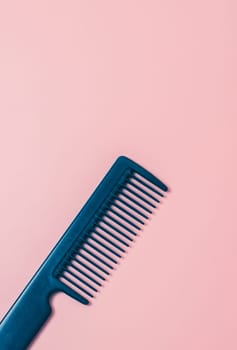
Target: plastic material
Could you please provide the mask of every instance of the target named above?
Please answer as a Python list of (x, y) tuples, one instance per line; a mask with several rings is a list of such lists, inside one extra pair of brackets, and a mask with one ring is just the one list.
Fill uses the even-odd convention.
[(131, 160), (125, 157), (119, 157), (62, 237), (3, 319), (0, 324), (0, 350), (24, 350), (32, 341), (49, 317), (51, 313), (50, 296), (58, 291), (62, 291), (84, 304), (89, 304), (91, 300), (98, 291), (120, 257), (125, 253), (127, 248), (158, 203), (168, 189), (166, 185), (143, 168)]

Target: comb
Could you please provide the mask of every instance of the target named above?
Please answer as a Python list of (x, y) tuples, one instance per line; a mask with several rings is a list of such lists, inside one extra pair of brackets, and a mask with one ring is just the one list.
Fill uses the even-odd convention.
[(144, 168), (126, 157), (120, 156), (115, 162), (104, 178), (59, 241), (0, 323), (0, 338), (1, 350), (22, 350), (27, 348), (51, 315), (50, 296), (60, 291), (65, 293), (85, 305), (89, 304), (113, 270), (145, 223), (164, 195), (168, 187)]

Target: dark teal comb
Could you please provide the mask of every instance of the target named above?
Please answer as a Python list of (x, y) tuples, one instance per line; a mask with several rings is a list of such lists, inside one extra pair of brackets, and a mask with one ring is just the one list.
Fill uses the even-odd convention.
[(0, 350), (22, 350), (27, 348), (51, 314), (50, 297), (58, 291), (62, 291), (84, 304), (89, 304), (115, 266), (126, 251), (132, 241), (158, 204), (161, 198), (168, 189), (164, 183), (133, 161), (125, 157), (119, 157), (94, 192), (80, 212), (13, 305), (0, 323)]

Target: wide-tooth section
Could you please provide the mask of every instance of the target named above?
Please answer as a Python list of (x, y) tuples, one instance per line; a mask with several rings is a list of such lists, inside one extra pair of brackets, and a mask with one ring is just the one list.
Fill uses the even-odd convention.
[(159, 202), (161, 197), (165, 197), (161, 190), (163, 190), (157, 184), (150, 181), (140, 174), (136, 172), (130, 172), (130, 175), (125, 178), (111, 193), (110, 197), (106, 199), (100, 210), (94, 217), (94, 222), (84, 235), (77, 243), (63, 267), (58, 275), (59, 280), (71, 288), (84, 298), (89, 301), (98, 291), (102, 287), (103, 283), (114, 268), (120, 258), (122, 258), (127, 248), (141, 229)]

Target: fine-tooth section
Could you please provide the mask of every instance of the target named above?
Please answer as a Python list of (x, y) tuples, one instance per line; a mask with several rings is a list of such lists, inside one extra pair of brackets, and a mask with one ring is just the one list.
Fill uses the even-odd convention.
[(135, 195), (126, 189), (126, 187), (121, 188), (121, 195), (122, 195), (129, 200), (135, 204), (139, 207), (151, 214), (152, 214), (152, 210), (149, 208), (148, 208), (141, 203), (141, 200), (140, 202), (135, 198), (137, 198), (135, 193)]
[(115, 205), (111, 205), (113, 206), (111, 207), (114, 211), (127, 219), (134, 225), (131, 225), (139, 230), (144, 225), (144, 221), (138, 218), (128, 211), (126, 212), (124, 208), (120, 209), (121, 208)]
[(144, 221), (143, 221), (138, 217), (134, 215), (131, 211), (132, 210), (128, 211), (128, 209), (132, 209), (128, 206), (128, 207), (126, 210), (123, 205), (119, 204), (118, 204), (117, 200), (113, 200), (115, 201), (111, 201), (112, 207), (112, 208), (115, 207), (115, 210), (118, 210), (122, 212), (136, 221), (143, 225), (144, 225)]
[(84, 271), (83, 270), (83, 269), (78, 267), (79, 265), (78, 263), (77, 266), (74, 260), (72, 260), (69, 265), (70, 266), (74, 268), (77, 272), (84, 276), (89, 280), (93, 282), (95, 284), (99, 286), (101, 286), (103, 285), (94, 278), (90, 275)]
[[(95, 233), (96, 230), (94, 230), (91, 236), (91, 240), (92, 239), (97, 243), (100, 245), (106, 250), (113, 255), (114, 255), (118, 258), (121, 258), (122, 256), (121, 254), (117, 252), (117, 250), (113, 249), (117, 247), (114, 246), (114, 244), (112, 249), (111, 246), (112, 245), (106, 238), (104, 243), (104, 237), (102, 235), (98, 235), (98, 233)], [(101, 238), (102, 236), (102, 240)], [(98, 236), (100, 237), (97, 237)]]
[(127, 226), (125, 225), (120, 221), (114, 217), (115, 215), (109, 211), (106, 214), (107, 217), (119, 226), (123, 227), (122, 228), (130, 233), (135, 236), (138, 234), (132, 230)]
[[(112, 258), (112, 257), (107, 254), (97, 246), (99, 245), (93, 242), (92, 244), (90, 239), (89, 241), (88, 239), (87, 244), (88, 246), (96, 251), (96, 253), (100, 253), (98, 254), (102, 256), (102, 257), (107, 259), (111, 261), (116, 264), (118, 262)], [(109, 268), (110, 265), (109, 265), (103, 260), (105, 265), (106, 264)], [(111, 267), (112, 269), (112, 266)]]
[(102, 266), (98, 264), (84, 253), (87, 251), (83, 252), (83, 251), (79, 253), (78, 256), (81, 257), (86, 260), (86, 261), (92, 265), (97, 269), (104, 273), (104, 274), (109, 275), (109, 272), (102, 267)]
[[(97, 270), (100, 270), (97, 266), (92, 263), (94, 262), (90, 262), (90, 260), (86, 258), (82, 255), (77, 254), (77, 255), (72, 258), (72, 263), (74, 260), (84, 268), (90, 272), (103, 281), (106, 281), (106, 278), (100, 274)], [(108, 274), (108, 272), (102, 270), (105, 274)], [(86, 263), (84, 261), (85, 259)], [(93, 267), (90, 267), (91, 266)]]
[[(98, 232), (98, 229), (102, 231), (103, 235), (104, 235), (104, 233), (110, 236), (115, 240), (116, 240), (127, 247), (129, 247), (129, 244), (125, 241), (119, 237), (117, 236), (119, 235), (114, 234), (113, 231), (112, 227), (107, 226), (109, 227), (107, 228), (111, 229), (109, 230), (105, 227), (103, 227), (107, 225), (105, 225), (103, 226), (104, 223), (102, 222), (97, 224), (97, 227), (95, 231)], [(126, 238), (125, 236), (124, 238)], [(116, 230), (115, 231), (116, 233)]]
[(135, 184), (132, 180), (128, 180), (127, 184), (128, 184), (132, 186), (138, 191), (139, 191), (146, 196), (155, 201), (159, 203), (160, 201), (160, 200), (152, 195), (147, 191), (145, 191), (142, 187)]
[(99, 250), (94, 248), (93, 246), (92, 250), (90, 246), (87, 242), (82, 248), (82, 252), (84, 252), (84, 251), (88, 254), (93, 258), (96, 260), (97, 260), (108, 268), (112, 270), (114, 269), (114, 267), (103, 259), (97, 254), (93, 252), (93, 247), (94, 249), (94, 250), (98, 252)]
[[(136, 172), (133, 172), (133, 176), (135, 177), (137, 181), (141, 182), (144, 186), (146, 186), (152, 190), (159, 195), (163, 197), (164, 196), (162, 192), (158, 191), (157, 188), (159, 188), (161, 190), (166, 192), (167, 190), (167, 186), (163, 184), (162, 185), (158, 179), (156, 179), (156, 183), (150, 181), (140, 174)], [(157, 182), (158, 180), (158, 184)]]
[(108, 212), (114, 213), (113, 214), (126, 223), (127, 223), (135, 228), (139, 230), (140, 228), (130, 220), (128, 219), (123, 215), (117, 212), (113, 207), (114, 206), (110, 206)]
[(150, 184), (146, 183), (136, 176), (131, 176), (130, 181), (138, 186), (144, 190), (152, 195), (155, 195), (163, 198), (164, 196), (164, 194), (160, 191), (157, 190), (157, 188), (152, 187)]
[(96, 229), (94, 229), (94, 231), (92, 235), (93, 237), (95, 234), (97, 238), (97, 236), (106, 242), (122, 252), (125, 253), (125, 250), (117, 244), (110, 239), (108, 238), (104, 235), (98, 232), (98, 228)]
[(126, 199), (126, 196), (123, 197), (122, 193), (118, 193), (117, 197), (114, 197), (116, 203), (117, 200), (120, 204), (121, 205), (127, 208), (128, 208), (144, 218), (146, 219), (150, 218), (144, 213), (140, 211), (142, 210), (139, 210), (139, 206), (134, 202), (129, 199), (128, 196)]
[(69, 265), (67, 268), (67, 272), (73, 276), (73, 277), (77, 279), (83, 284), (94, 291), (96, 292), (99, 291), (90, 284), (80, 277), (78, 273), (77, 275)]
[[(94, 237), (94, 235), (92, 235), (91, 238), (93, 240), (99, 245), (100, 245), (106, 250), (107, 250), (114, 255), (119, 258), (123, 257), (122, 256), (114, 250), (110, 248), (110, 247)], [(116, 263), (118, 262), (116, 260), (112, 260), (112, 259), (113, 258), (109, 257), (110, 259)]]
[(145, 196), (141, 196), (138, 192), (134, 191), (131, 187), (132, 187), (131, 185), (127, 183), (126, 186), (124, 186), (125, 189), (136, 197), (137, 197), (142, 201), (146, 203), (148, 205), (154, 208), (156, 208), (156, 205), (155, 205), (145, 198), (143, 197)]
[(106, 225), (110, 228), (116, 232), (120, 235), (129, 240), (129, 241), (133, 241), (133, 238), (132, 238), (125, 233), (119, 229), (118, 230), (119, 225), (116, 224), (111, 222), (111, 220), (108, 220), (110, 219), (105, 217), (101, 219), (102, 223)]
[(94, 297), (94, 295), (83, 287), (77, 282), (77, 278), (76, 278), (71, 275), (70, 275), (67, 271), (63, 272), (63, 274), (61, 278), (65, 280), (70, 284), (73, 286), (75, 291), (75, 287), (88, 296), (92, 298)]
[(139, 172), (139, 167), (135, 166), (136, 171), (131, 168), (121, 175), (121, 179), (106, 197), (99, 208), (94, 214), (92, 219), (78, 239), (67, 259), (57, 275), (59, 280), (88, 301), (98, 292), (103, 285), (103, 281), (106, 281), (106, 276), (110, 275), (114, 267), (126, 252), (126, 248), (130, 247), (130, 244), (153, 212), (160, 200), (168, 189), (165, 185), (149, 173), (146, 173), (145, 169), (141, 168), (141, 175)]

